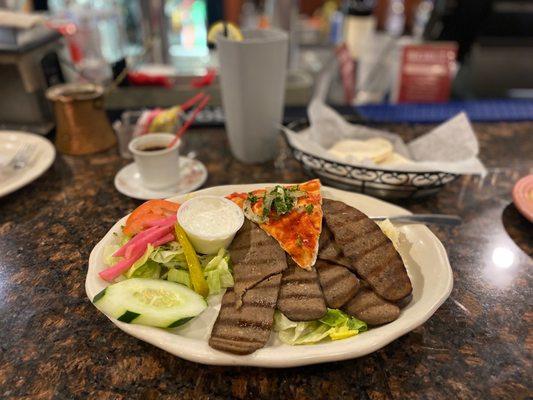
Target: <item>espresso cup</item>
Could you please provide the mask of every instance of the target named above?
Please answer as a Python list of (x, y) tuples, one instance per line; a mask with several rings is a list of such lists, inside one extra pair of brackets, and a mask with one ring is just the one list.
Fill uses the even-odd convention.
[(167, 145), (176, 137), (172, 134), (166, 133), (151, 133), (143, 135), (132, 140), (129, 144), (129, 149), (132, 153), (143, 183), (146, 188), (155, 190), (166, 189), (178, 184), (180, 180), (179, 147), (180, 140), (168, 149)]

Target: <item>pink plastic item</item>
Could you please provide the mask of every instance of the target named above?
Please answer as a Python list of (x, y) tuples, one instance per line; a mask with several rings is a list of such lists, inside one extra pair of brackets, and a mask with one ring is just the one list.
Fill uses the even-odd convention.
[(513, 201), (515, 205), (522, 215), (531, 222), (533, 223), (533, 173), (524, 177), (517, 181), (513, 189), (512, 196), (513, 194)]

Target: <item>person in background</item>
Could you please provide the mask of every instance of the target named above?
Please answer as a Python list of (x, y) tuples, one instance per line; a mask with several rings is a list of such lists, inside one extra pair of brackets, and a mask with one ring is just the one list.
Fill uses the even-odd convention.
[(463, 62), (470, 51), (472, 46), (480, 32), (484, 22), (492, 12), (493, 0), (436, 0), (433, 14), (428, 24), (425, 35), (427, 39), (432, 40), (454, 41), (458, 43), (458, 61)]
[(216, 22), (224, 19), (224, 3), (219, 0), (206, 0), (207, 10), (207, 27), (212, 26)]

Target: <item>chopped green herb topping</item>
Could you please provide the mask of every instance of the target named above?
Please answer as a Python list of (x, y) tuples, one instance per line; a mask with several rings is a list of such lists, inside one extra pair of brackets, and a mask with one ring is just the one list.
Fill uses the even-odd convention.
[[(298, 185), (294, 185), (286, 188), (280, 185), (276, 185), (274, 188), (267, 188), (263, 197), (262, 211), (261, 213), (263, 218), (272, 218), (276, 219), (291, 212), (295, 207), (299, 198), (306, 197), (308, 193), (301, 191)], [(249, 194), (248, 200), (252, 204), (260, 200)]]
[(309, 204), (305, 206), (305, 211), (309, 214), (311, 214), (314, 208), (314, 205), (313, 204)]
[(250, 202), (252, 205), (256, 203), (259, 200), (257, 196), (251, 193), (248, 193), (248, 198), (247, 198)]
[(301, 235), (297, 235), (296, 244), (298, 247), (302, 247), (303, 246), (303, 242), (300, 236)]
[(278, 185), (272, 189), (266, 192), (263, 201), (263, 215), (266, 216), (270, 215), (270, 212), (273, 211), (279, 216), (289, 213), (294, 207), (296, 203), (296, 198), (291, 190)]

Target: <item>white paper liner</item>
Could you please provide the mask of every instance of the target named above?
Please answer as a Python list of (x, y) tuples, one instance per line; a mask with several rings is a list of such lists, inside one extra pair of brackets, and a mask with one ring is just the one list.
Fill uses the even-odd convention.
[[(349, 123), (336, 112), (321, 101), (315, 98), (308, 107), (308, 114), (310, 122), (310, 127), (297, 133), (283, 126), (291, 146), (301, 151), (324, 159), (354, 166), (404, 172), (446, 172), (456, 174), (478, 174), (483, 176), (487, 173), (484, 166), (478, 158), (479, 148), (478, 142), (467, 115), (462, 112), (423, 135), (406, 144), (397, 134)], [(338, 141), (344, 139), (355, 139), (362, 140), (375, 137), (381, 137), (389, 140), (393, 145), (394, 151), (412, 160), (414, 162), (391, 165), (381, 165), (375, 163), (370, 159), (359, 162), (347, 161), (327, 152)]]

